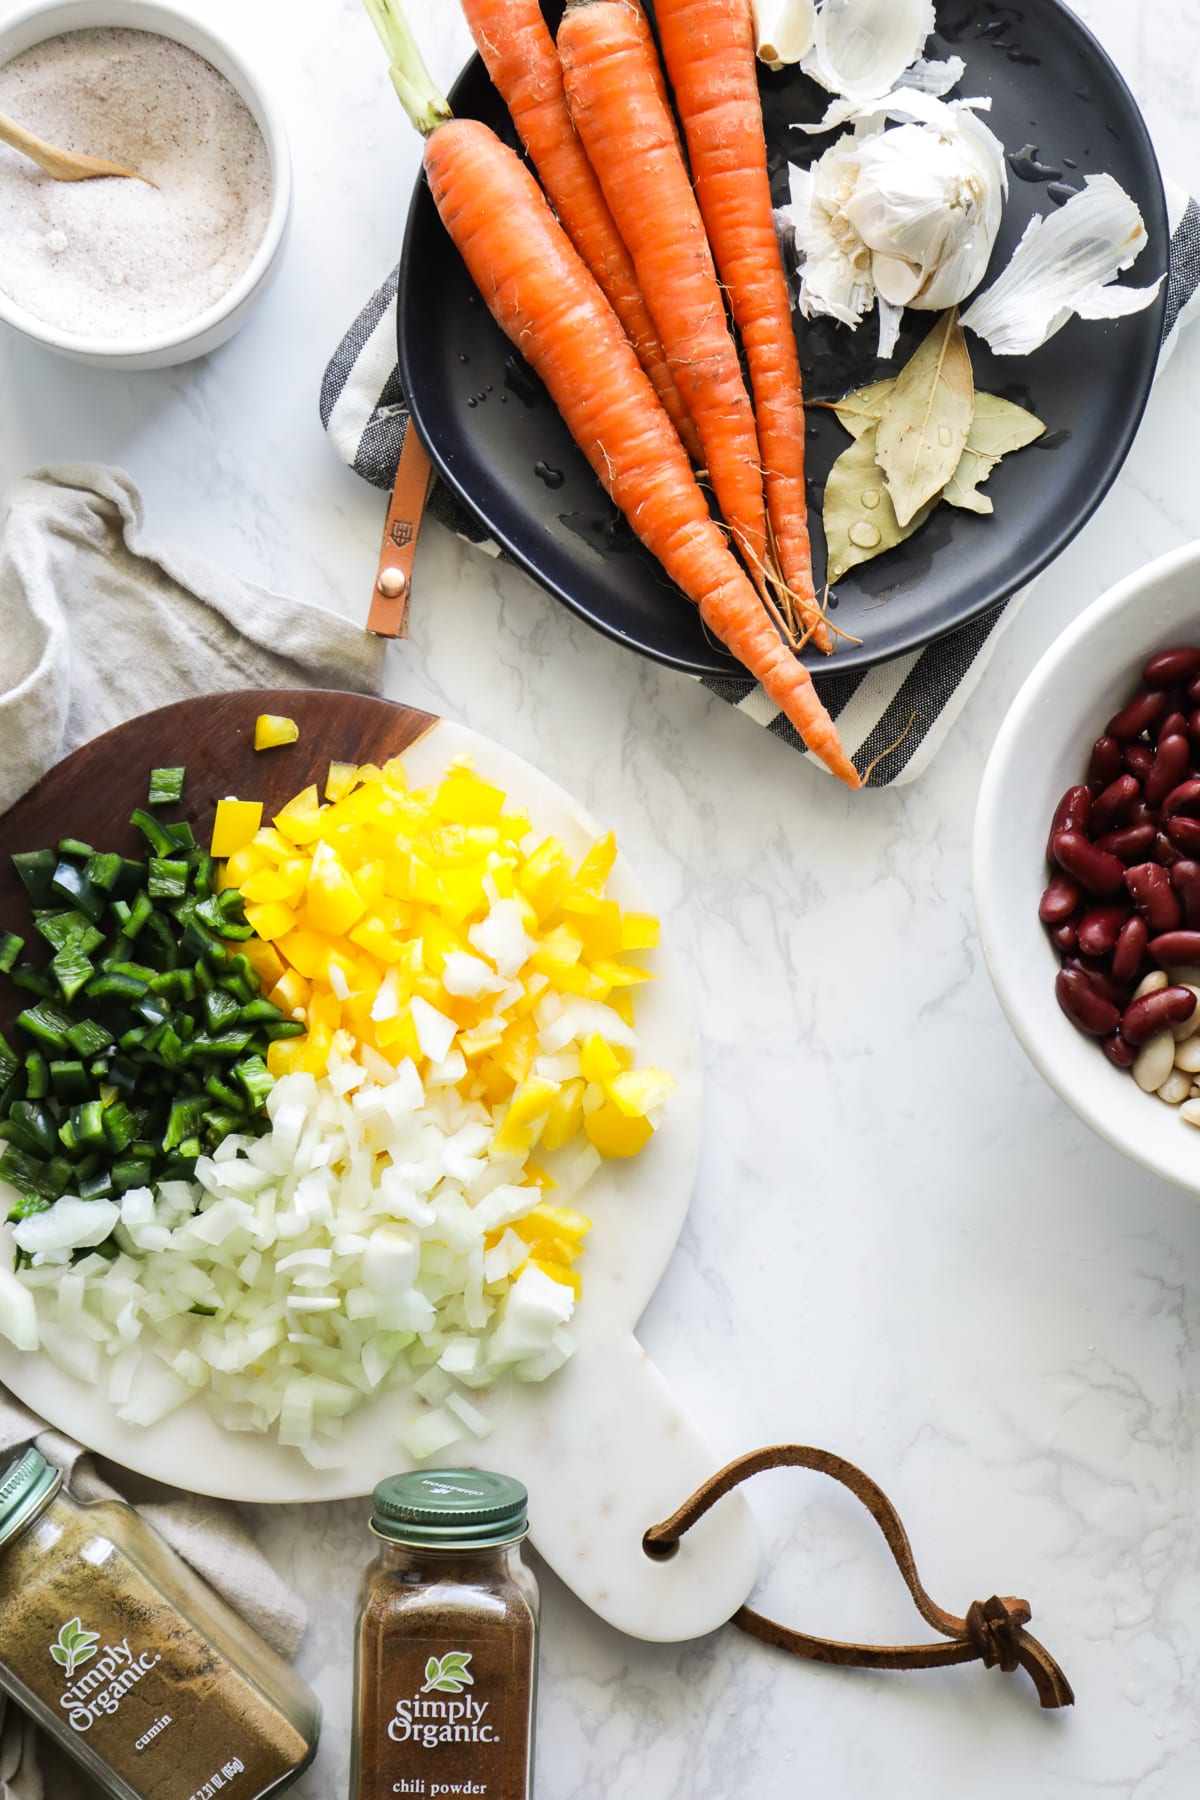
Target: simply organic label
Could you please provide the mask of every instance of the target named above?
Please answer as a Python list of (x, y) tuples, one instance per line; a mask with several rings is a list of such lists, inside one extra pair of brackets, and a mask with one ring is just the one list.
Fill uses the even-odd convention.
[(66, 1684), (59, 1696), (59, 1704), (67, 1714), (67, 1722), (75, 1732), (87, 1732), (103, 1716), (116, 1715), (126, 1694), (162, 1660), (159, 1652), (134, 1651), (128, 1638), (100, 1646), (100, 1634), (84, 1628), (79, 1615), (63, 1624), (57, 1638), (49, 1648), (50, 1657), (62, 1668)]
[(465, 1691), (475, 1686), (470, 1669), (471, 1653), (453, 1650), (440, 1657), (430, 1656), (425, 1665), (425, 1684), (409, 1697), (399, 1699), (387, 1728), (388, 1737), (396, 1744), (415, 1743), (429, 1750), (450, 1743), (476, 1743), (497, 1744), (500, 1740), (488, 1715), (491, 1702)]

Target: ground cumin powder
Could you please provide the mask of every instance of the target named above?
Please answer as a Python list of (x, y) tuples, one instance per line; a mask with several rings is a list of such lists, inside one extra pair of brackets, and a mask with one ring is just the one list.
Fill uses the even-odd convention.
[(518, 1547), (526, 1532), (526, 1491), (516, 1481), (478, 1471), (447, 1470), (396, 1477), (376, 1488), (371, 1526), (381, 1547), (360, 1588), (355, 1647), (355, 1711), (350, 1800), (389, 1800), (398, 1794), (440, 1800), (464, 1794), (494, 1800), (526, 1800), (531, 1795), (537, 1659), (538, 1591)]
[(284, 1789), (313, 1757), (319, 1726), (317, 1702), (293, 1671), (197, 1578), (132, 1509), (116, 1501), (81, 1506), (62, 1490), (58, 1475), (32, 1450), (0, 1476), (0, 1685), (117, 1800), (258, 1800)]

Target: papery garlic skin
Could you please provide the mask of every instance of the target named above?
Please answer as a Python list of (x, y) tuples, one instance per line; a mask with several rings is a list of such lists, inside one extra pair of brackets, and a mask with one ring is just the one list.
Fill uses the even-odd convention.
[(758, 58), (775, 70), (799, 62), (813, 47), (816, 16), (815, 0), (751, 0)]
[[(916, 91), (890, 96), (859, 121), (861, 135), (836, 141), (807, 172), (791, 168), (792, 205), (783, 212), (794, 231), (799, 264), (799, 306), (805, 317), (823, 312), (853, 326), (880, 299), (880, 355), (887, 358), (894, 348), (902, 307), (942, 311), (969, 295), (985, 273), (1000, 222), (1007, 182), (1002, 144), (965, 103), (950, 105)], [(877, 119), (896, 114), (906, 121), (893, 129), (870, 129)]]
[(935, 26), (934, 0), (823, 0), (816, 17), (812, 50), (805, 62), (805, 71), (832, 93), (857, 101), (876, 99), (889, 93), (918, 57)]
[(1119, 273), (1131, 266), (1147, 243), (1144, 223), (1135, 202), (1110, 175), (1087, 175), (1084, 188), (1055, 213), (1031, 219), (1003, 274), (962, 314), (962, 324), (983, 338), (997, 355), (1026, 355), (1040, 347), (1074, 315), (1089, 319), (1116, 318), (1150, 306), (1164, 279), (1144, 289), (1111, 285)]

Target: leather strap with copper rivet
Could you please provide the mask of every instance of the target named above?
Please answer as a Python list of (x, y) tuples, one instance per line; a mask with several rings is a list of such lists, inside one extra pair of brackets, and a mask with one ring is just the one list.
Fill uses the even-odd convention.
[(810, 1660), (863, 1668), (910, 1670), (978, 1661), (1009, 1673), (1023, 1667), (1034, 1680), (1042, 1708), (1060, 1708), (1075, 1702), (1070, 1684), (1049, 1651), (1025, 1629), (1032, 1615), (1028, 1602), (1011, 1596), (973, 1602), (963, 1618), (949, 1613), (933, 1602), (920, 1581), (908, 1537), (891, 1501), (865, 1473), (834, 1453), (799, 1445), (769, 1447), (733, 1461), (702, 1486), (670, 1518), (650, 1528), (642, 1542), (648, 1556), (660, 1558), (672, 1556), (682, 1537), (717, 1501), (750, 1476), (777, 1467), (799, 1467), (825, 1474), (844, 1485), (876, 1519), (920, 1616), (947, 1641), (897, 1646), (877, 1646), (823, 1639), (784, 1627), (743, 1605), (730, 1622), (765, 1643)]
[(394, 639), (407, 637), (409, 596), (418, 535), (430, 485), (431, 463), (410, 419), (405, 435), (389, 507), (366, 629), (373, 634)]

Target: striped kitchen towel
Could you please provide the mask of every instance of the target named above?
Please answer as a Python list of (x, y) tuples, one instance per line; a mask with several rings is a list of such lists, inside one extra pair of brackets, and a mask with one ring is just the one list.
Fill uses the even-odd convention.
[[(976, 619), (925, 648), (862, 672), (817, 673), (814, 685), (837, 724), (841, 741), (861, 771), (870, 768), (868, 786), (884, 786), (913, 780), (927, 767), (982, 675), (1004, 630), (1036, 583), (1031, 584)], [(340, 455), (355, 471), (380, 488), (391, 490), (409, 418), (396, 364), (396, 275), (394, 271), (356, 319), (327, 368), (321, 392), (321, 418)], [(1182, 328), (1200, 308), (1200, 207), (1178, 184), (1165, 183), (1171, 232), (1167, 305), (1160, 373)], [(704, 686), (757, 723), (802, 752), (800, 737), (757, 683), (734, 678), (704, 677)], [(500, 552), (448, 488), (435, 481), (428, 513), (491, 555)]]

